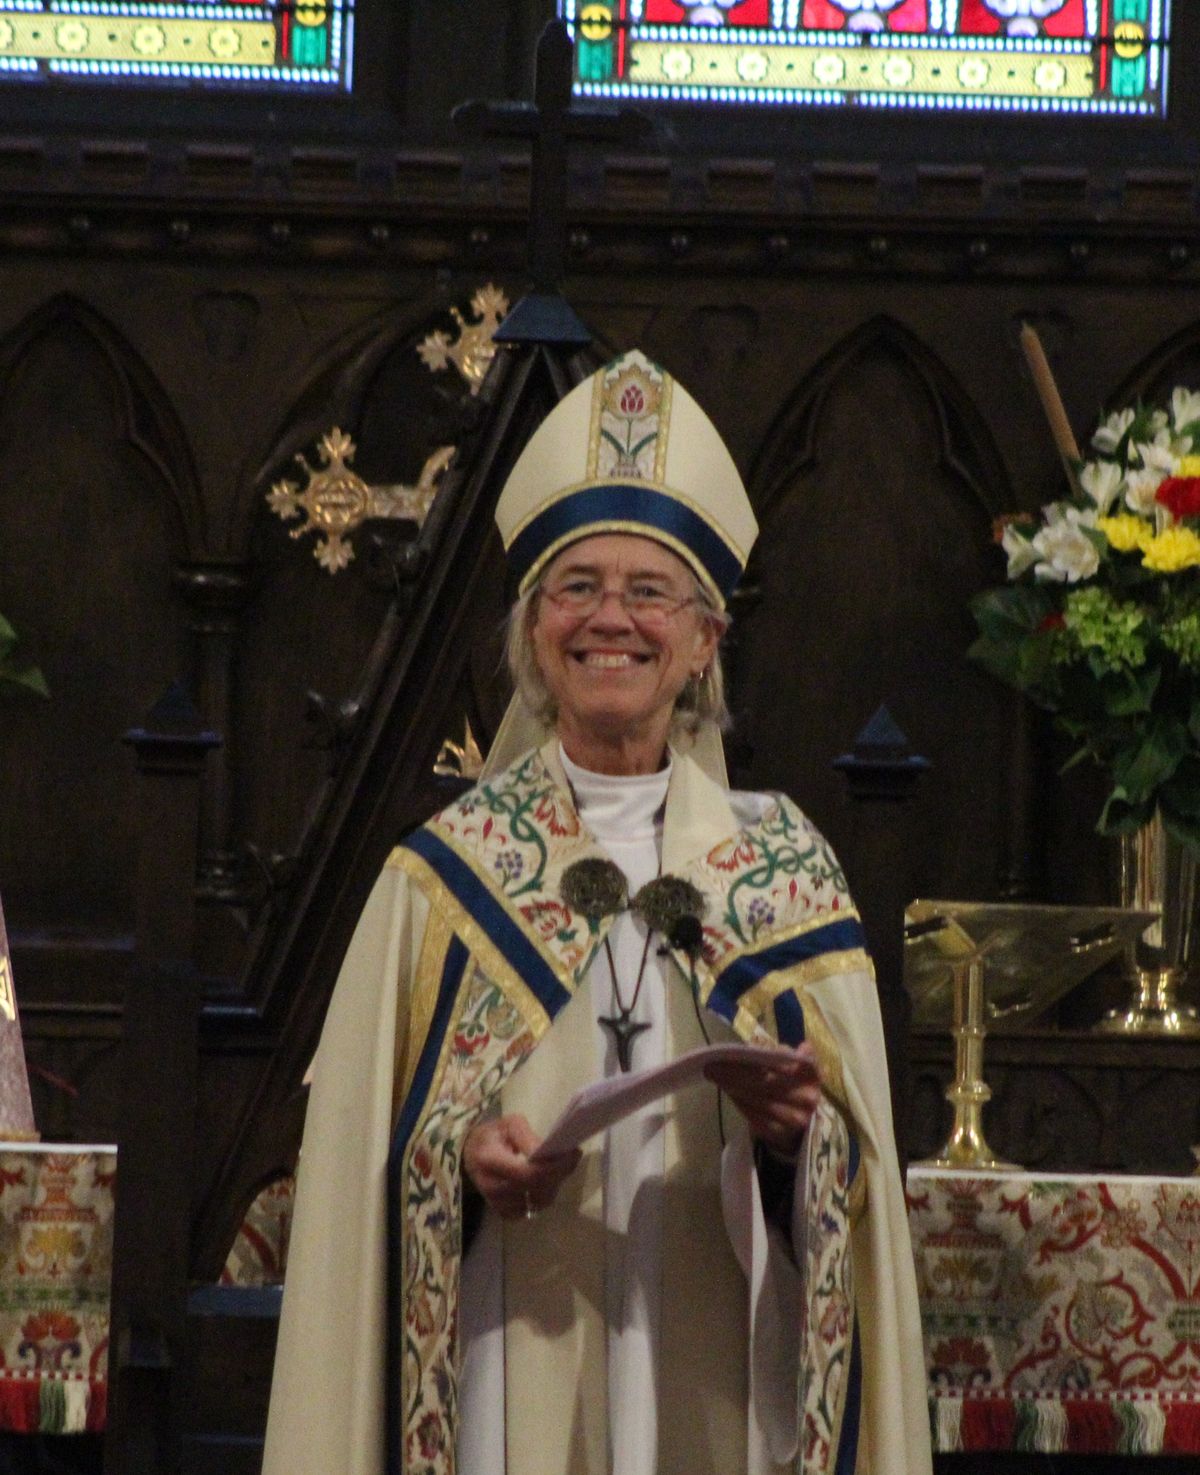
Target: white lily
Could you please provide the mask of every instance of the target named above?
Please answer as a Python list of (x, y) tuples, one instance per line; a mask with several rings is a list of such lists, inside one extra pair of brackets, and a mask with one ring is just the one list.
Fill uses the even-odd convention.
[(1104, 460), (1087, 463), (1079, 473), (1080, 484), (1100, 515), (1106, 515), (1121, 493), (1123, 480), (1122, 470), (1115, 461)]
[(1157, 431), (1151, 441), (1138, 443), (1132, 449), (1131, 462), (1137, 457), (1145, 469), (1160, 471), (1164, 476), (1177, 474), (1179, 458), (1174, 449), (1169, 432), (1165, 428)]
[(1200, 418), (1200, 393), (1180, 386), (1172, 390), (1171, 403), (1172, 422), (1177, 432)]
[(1031, 541), (1039, 560), (1034, 569), (1035, 578), (1045, 582), (1078, 582), (1093, 575), (1099, 567), (1099, 554), (1095, 545), (1082, 529), (1095, 526), (1096, 514), (1090, 509), (1081, 510), (1058, 502), (1045, 508), (1046, 524)]
[(1107, 417), (1092, 437), (1092, 444), (1102, 453), (1113, 454), (1122, 438), (1133, 422), (1135, 415), (1133, 408), (1126, 408)]
[(1016, 580), (1037, 561), (1038, 555), (1031, 539), (1020, 534), (1007, 524), (1002, 530), (1001, 545), (1008, 559), (1007, 575), (1010, 580)]
[(1152, 516), (1157, 508), (1156, 493), (1167, 475), (1163, 472), (1155, 469), (1143, 469), (1129, 472), (1126, 480), (1125, 503), (1130, 510), (1142, 516)]

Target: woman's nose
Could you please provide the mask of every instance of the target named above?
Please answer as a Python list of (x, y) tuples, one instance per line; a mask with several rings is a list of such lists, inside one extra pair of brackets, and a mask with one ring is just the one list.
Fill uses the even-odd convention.
[(590, 617), (590, 622), (602, 628), (630, 628), (634, 623), (625, 602), (624, 591), (619, 588), (605, 588), (599, 592), (598, 602)]

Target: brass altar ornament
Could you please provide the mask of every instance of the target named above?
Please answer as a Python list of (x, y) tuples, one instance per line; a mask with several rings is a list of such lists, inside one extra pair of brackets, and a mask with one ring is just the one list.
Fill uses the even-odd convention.
[(464, 739), (461, 745), (448, 738), (442, 743), (433, 767), (433, 772), (436, 776), (468, 780), (474, 782), (479, 778), (483, 768), (484, 758), (472, 731), (469, 719), (464, 719)]
[(295, 458), (306, 474), (307, 484), (302, 490), (296, 482), (284, 478), (273, 485), (265, 500), (280, 519), (289, 520), (305, 514), (306, 521), (289, 535), (296, 539), (312, 531), (321, 535), (313, 551), (318, 562), (332, 574), (346, 567), (355, 555), (348, 539), (367, 519), (402, 519), (423, 525), (456, 450), (453, 446), (438, 447), (427, 459), (415, 486), (399, 485), (370, 486), (349, 467), (357, 449), (351, 437), (336, 427), (322, 437), (318, 447), (319, 469), (313, 468), (301, 453)]
[(440, 330), (428, 334), (416, 351), (431, 372), (444, 371), (450, 363), (456, 368), (474, 396), (478, 394), (497, 351), (493, 336), (509, 309), (509, 302), (503, 291), (491, 283), (477, 290), (471, 299), (470, 308), (476, 320), (468, 322), (457, 307), (451, 307), (450, 312), (458, 327), (459, 337), (453, 341), (447, 333)]
[(1178, 997), (1186, 985), (1197, 954), (1196, 904), (1199, 895), (1196, 855), (1168, 835), (1160, 813), (1133, 833), (1121, 837), (1120, 897), (1127, 905), (1144, 909), (1153, 915), (1153, 923), (1125, 949), (1125, 972), (1133, 990), (1126, 1008), (1112, 1010), (1095, 1025), (1098, 1032), (1136, 1036), (1200, 1036), (1200, 1014)]
[(986, 1142), (981, 1114), (992, 1093), (984, 1078), (984, 1047), (988, 1020), (1039, 1014), (1121, 950), (1143, 930), (1154, 914), (1132, 909), (916, 900), (905, 911), (905, 984), (913, 1003), (914, 1023), (941, 1024), (949, 1007), (950, 1030), (955, 1046), (955, 1075), (945, 1094), (953, 1109), (952, 1131), (941, 1152), (920, 1166), (996, 1173), (1017, 1170), (1017, 1165), (999, 1159)]
[(940, 1153), (920, 1166), (997, 1172), (1020, 1171), (1019, 1166), (997, 1157), (985, 1139), (982, 1122), (982, 1109), (993, 1093), (983, 1078), (984, 1042), (986, 1034), (984, 1000), (984, 960), (981, 949), (954, 966), (954, 1021), (951, 1032), (955, 1043), (955, 1077), (944, 1093), (953, 1110), (953, 1121), (950, 1136)]

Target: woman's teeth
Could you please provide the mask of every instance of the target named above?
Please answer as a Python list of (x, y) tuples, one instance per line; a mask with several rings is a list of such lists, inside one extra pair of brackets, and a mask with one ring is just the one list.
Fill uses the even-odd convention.
[(620, 668), (636, 664), (639, 658), (631, 653), (586, 652), (581, 654), (580, 658), (584, 664), (588, 666), (609, 669)]

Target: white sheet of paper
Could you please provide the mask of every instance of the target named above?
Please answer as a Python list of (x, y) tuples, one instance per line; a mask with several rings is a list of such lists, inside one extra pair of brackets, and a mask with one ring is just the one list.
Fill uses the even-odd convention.
[(791, 1051), (770, 1047), (755, 1046), (735, 1043), (700, 1047), (655, 1068), (607, 1078), (577, 1092), (531, 1157), (534, 1162), (566, 1152), (647, 1104), (685, 1086), (699, 1082), (706, 1066), (725, 1063), (777, 1065), (794, 1059)]

